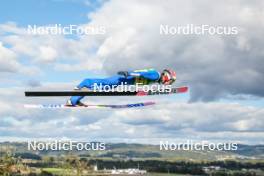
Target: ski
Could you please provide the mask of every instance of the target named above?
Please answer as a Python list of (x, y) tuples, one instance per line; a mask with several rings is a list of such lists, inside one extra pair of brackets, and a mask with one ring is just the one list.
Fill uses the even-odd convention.
[(67, 109), (71, 108), (76, 109), (83, 109), (90, 108), (88, 109), (105, 108), (119, 109), (130, 108), (137, 108), (147, 106), (153, 105), (156, 103), (154, 102), (145, 102), (141, 103), (126, 104), (116, 105), (101, 105), (103, 104), (95, 105), (89, 105), (89, 104), (86, 106), (68, 106), (64, 104), (25, 104), (24, 107), (27, 108), (35, 108), (52, 109), (59, 109), (63, 108)]
[(137, 94), (135, 95), (140, 96), (155, 95), (160, 95), (173, 94), (180, 93), (184, 93), (188, 91), (188, 87), (186, 86), (182, 87), (176, 87), (169, 89), (171, 90), (161, 91), (150, 91), (144, 92), (146, 91), (141, 91), (137, 92)]
[(165, 90), (147, 91), (124, 91), (126, 92), (112, 91), (107, 92), (99, 91), (84, 91), (80, 90), (72, 91), (26, 91), (25, 94), (26, 97), (30, 97), (49, 96), (138, 96), (157, 95), (167, 94), (180, 93), (184, 93), (188, 91), (188, 87), (184, 86), (182, 87), (176, 87), (172, 88), (169, 90)]

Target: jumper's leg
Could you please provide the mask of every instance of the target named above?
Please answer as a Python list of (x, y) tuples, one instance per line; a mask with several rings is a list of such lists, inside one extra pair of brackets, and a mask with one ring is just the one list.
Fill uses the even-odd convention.
[[(74, 106), (78, 105), (80, 106), (84, 106), (86, 105), (81, 102), (81, 100), (85, 97), (83, 96), (73, 96), (67, 101), (66, 105)], [(85, 88), (89, 88), (88, 89), (92, 87), (92, 86), (91, 82), (92, 83), (91, 79), (86, 79), (82, 81), (75, 89), (76, 90), (80, 90), (85, 87)]]

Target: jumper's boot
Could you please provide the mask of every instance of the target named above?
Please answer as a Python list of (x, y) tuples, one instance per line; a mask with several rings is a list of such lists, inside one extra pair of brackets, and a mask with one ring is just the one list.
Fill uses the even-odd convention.
[(76, 105), (73, 105), (70, 99), (68, 101), (67, 99), (65, 106), (69, 106), (76, 107), (80, 106), (81, 107), (87, 107), (89, 106), (85, 104), (80, 101), (78, 101)]
[(67, 99), (65, 106), (74, 106), (72, 103), (70, 99), (68, 101)]

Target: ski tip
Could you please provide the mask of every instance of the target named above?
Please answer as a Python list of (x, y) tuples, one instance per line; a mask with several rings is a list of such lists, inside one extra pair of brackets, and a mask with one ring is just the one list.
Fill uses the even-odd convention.
[(183, 93), (188, 91), (188, 87), (186, 86), (182, 87), (179, 87), (178, 90), (179, 93)]

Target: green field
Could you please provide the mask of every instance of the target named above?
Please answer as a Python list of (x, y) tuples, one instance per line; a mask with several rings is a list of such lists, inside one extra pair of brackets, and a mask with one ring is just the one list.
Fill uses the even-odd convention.
[(66, 171), (66, 170), (62, 168), (43, 168), (42, 171), (44, 171), (57, 175), (63, 175), (63, 172), (65, 175)]
[[(171, 174), (165, 173), (167, 174), (163, 173), (165, 174), (161, 173), (148, 173), (147, 176), (185, 176), (187, 175), (177, 174)], [(189, 176), (190, 176), (190, 175), (189, 174)]]

